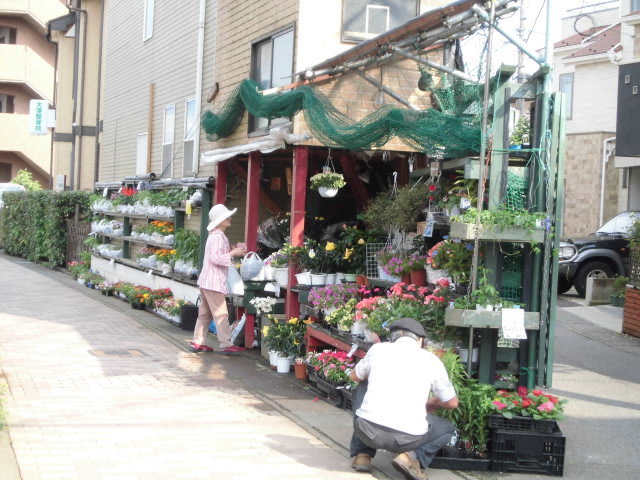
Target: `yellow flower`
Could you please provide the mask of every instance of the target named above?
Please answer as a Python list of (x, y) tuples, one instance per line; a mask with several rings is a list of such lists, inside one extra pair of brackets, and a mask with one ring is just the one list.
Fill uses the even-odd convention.
[(262, 329), (262, 333), (263, 337), (267, 337), (269, 332), (269, 326), (264, 326)]
[(298, 319), (297, 317), (293, 317), (289, 319), (288, 323), (289, 323), (294, 325), (298, 323)]
[(335, 243), (331, 242), (327, 242), (326, 247), (325, 245), (325, 250), (327, 251), (331, 251), (335, 250), (336, 246)]
[(360, 245), (362, 245), (366, 243), (364, 239), (362, 238), (360, 238), (357, 243)]
[(318, 217), (318, 220), (323, 221), (325, 220), (324, 217)]
[(300, 343), (301, 342), (297, 339), (294, 339), (294, 345), (299, 345)]
[(302, 322), (308, 325), (314, 323), (313, 319), (309, 317), (309, 318), (306, 319)]
[(353, 254), (354, 250), (353, 248), (347, 248), (346, 247), (345, 252), (343, 259), (348, 260), (352, 254)]

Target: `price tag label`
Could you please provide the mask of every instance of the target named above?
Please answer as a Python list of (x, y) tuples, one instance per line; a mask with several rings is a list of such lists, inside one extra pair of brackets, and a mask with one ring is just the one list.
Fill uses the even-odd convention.
[(526, 332), (524, 326), (524, 310), (522, 309), (507, 308), (502, 310), (502, 330), (503, 338), (508, 339), (527, 339)]
[(108, 193), (108, 187), (105, 187), (103, 191), (103, 197), (107, 197)]
[(112, 267), (115, 263), (115, 259), (113, 258), (111, 259), (110, 260), (110, 264)]
[(147, 273), (147, 276), (150, 277), (152, 276), (153, 272), (152, 268), (151, 270), (150, 268)]
[(357, 344), (353, 344), (347, 355), (347, 357), (352, 357), (353, 355), (356, 351), (358, 347), (358, 345)]

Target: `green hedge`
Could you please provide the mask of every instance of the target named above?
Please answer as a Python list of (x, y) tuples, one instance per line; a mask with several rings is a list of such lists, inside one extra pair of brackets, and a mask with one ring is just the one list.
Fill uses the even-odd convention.
[(2, 229), (3, 247), (8, 254), (22, 257), (34, 261), (45, 261), (51, 265), (64, 266), (66, 260), (67, 220), (74, 218), (76, 205), (79, 205), (79, 219), (85, 221), (90, 221), (91, 215), (89, 196), (89, 192), (68, 192), (35, 191), (31, 192), (6, 192), (3, 197), (5, 205), (2, 211), (0, 228)]

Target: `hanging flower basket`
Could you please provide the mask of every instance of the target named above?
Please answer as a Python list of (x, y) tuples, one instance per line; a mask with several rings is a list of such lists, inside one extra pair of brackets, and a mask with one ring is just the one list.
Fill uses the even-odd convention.
[(338, 192), (339, 188), (320, 187), (319, 186), (318, 191), (321, 197), (327, 198), (331, 198), (336, 196)]

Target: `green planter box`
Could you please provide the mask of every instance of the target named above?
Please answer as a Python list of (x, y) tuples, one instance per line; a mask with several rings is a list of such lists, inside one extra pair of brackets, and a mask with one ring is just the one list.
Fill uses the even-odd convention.
[[(482, 311), (458, 309), (445, 309), (445, 325), (449, 326), (462, 327), (487, 328), (501, 328), (502, 324), (502, 311)], [(524, 321), (525, 329), (530, 330), (539, 330), (539, 324), (540, 314), (537, 312), (525, 312), (524, 317)]]
[[(478, 237), (481, 240), (509, 242), (531, 242), (540, 243), (544, 241), (544, 229), (530, 229), (515, 227), (509, 227), (501, 228), (496, 226), (492, 228), (481, 225), (479, 228)], [(475, 224), (460, 223), (451, 221), (450, 226), (450, 236), (465, 239), (475, 239)]]

